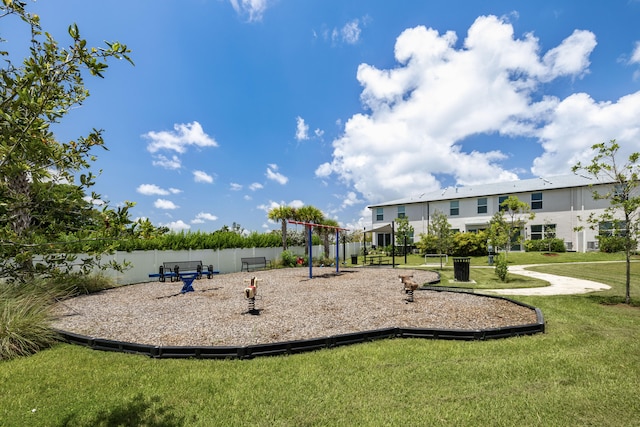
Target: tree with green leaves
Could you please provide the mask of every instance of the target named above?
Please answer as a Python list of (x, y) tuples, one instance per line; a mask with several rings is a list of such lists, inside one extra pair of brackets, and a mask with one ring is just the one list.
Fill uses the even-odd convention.
[(453, 245), (453, 233), (446, 214), (438, 210), (436, 210), (432, 215), (428, 227), (428, 234), (435, 237), (434, 242), (436, 251), (440, 257), (440, 268), (443, 268), (442, 256), (448, 254)]
[[(295, 210), (295, 220), (302, 222), (320, 224), (325, 220), (324, 215), (321, 210), (311, 205), (305, 205)], [(305, 255), (308, 255), (308, 248), (309, 244), (308, 239), (308, 233), (304, 233), (305, 249)]]
[(331, 238), (332, 235), (333, 237), (336, 233), (336, 227), (339, 227), (339, 224), (335, 219), (326, 218), (322, 221), (322, 225), (328, 226), (330, 227), (317, 227), (317, 232), (321, 238), (323, 243), (324, 251), (324, 257), (329, 258)]
[[(95, 158), (91, 150), (104, 147), (102, 131), (94, 129), (87, 135), (68, 142), (58, 142), (51, 130), (52, 125), (61, 121), (72, 108), (82, 104), (89, 94), (84, 85), (85, 74), (102, 77), (109, 59), (123, 59), (130, 62), (128, 47), (117, 42), (107, 43), (105, 47), (90, 48), (80, 34), (78, 27), (74, 24), (67, 29), (72, 42), (68, 48), (61, 47), (49, 34), (41, 29), (39, 16), (27, 12), (27, 2), (15, 0), (2, 0), (0, 7), (0, 20), (18, 19), (30, 28), (30, 53), (21, 64), (14, 63), (8, 52), (0, 49), (0, 54), (4, 59), (0, 74), (0, 193), (0, 255), (4, 265), (0, 272), (0, 276), (23, 281), (38, 272), (46, 275), (58, 271), (60, 267), (69, 270), (74, 259), (61, 243), (61, 237), (77, 234), (77, 241), (96, 237), (95, 232), (113, 237), (116, 233), (111, 226), (115, 218), (119, 227), (130, 220), (126, 217), (130, 204), (114, 212), (103, 201), (101, 214), (95, 214), (93, 204), (86, 202), (88, 189), (94, 184), (95, 176), (87, 170)], [(92, 192), (89, 199), (99, 203), (100, 196)]]
[(611, 224), (613, 230), (621, 239), (626, 261), (626, 282), (625, 303), (630, 304), (631, 254), (637, 247), (638, 239), (640, 235), (640, 194), (639, 190), (640, 166), (640, 153), (636, 152), (630, 154), (624, 163), (620, 162), (619, 155), (620, 145), (614, 140), (607, 142), (593, 145), (594, 154), (589, 164), (577, 163), (572, 169), (575, 174), (582, 171), (595, 178), (599, 183), (604, 184), (605, 191), (603, 192), (598, 189), (593, 189), (593, 196), (595, 200), (609, 200), (609, 205), (601, 215), (590, 215), (588, 221), (592, 229), (598, 229), (602, 223)]
[(271, 209), (268, 213), (268, 219), (272, 221), (281, 223), (281, 227), (282, 243), (283, 251), (287, 250), (287, 225), (288, 221), (294, 219), (296, 213), (295, 209), (289, 206), (284, 205), (280, 205)]
[(490, 221), (488, 233), (491, 244), (498, 249), (501, 248), (504, 252), (506, 257), (514, 244), (522, 244), (524, 240), (522, 232), (527, 222), (535, 218), (535, 214), (532, 213), (530, 207), (526, 202), (520, 201), (518, 197), (514, 196), (510, 196), (500, 204), (500, 210), (494, 214)]
[(394, 222), (396, 223), (395, 232), (396, 247), (403, 247), (405, 243), (405, 237), (407, 243), (412, 242), (414, 234), (414, 227), (410, 225), (408, 217), (403, 217), (401, 218), (396, 218)]

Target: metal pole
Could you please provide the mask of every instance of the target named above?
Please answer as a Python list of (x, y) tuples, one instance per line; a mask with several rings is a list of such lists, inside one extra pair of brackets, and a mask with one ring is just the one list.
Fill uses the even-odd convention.
[(312, 227), (313, 226), (309, 225), (307, 226), (308, 230), (308, 238), (309, 256), (308, 260), (309, 268), (309, 279), (313, 278), (312, 271)]
[(367, 253), (366, 244), (366, 227), (364, 227), (363, 230), (363, 244), (364, 248), (363, 250), (364, 260), (364, 264), (366, 264), (366, 257)]
[(392, 268), (395, 268), (395, 230), (394, 226), (395, 222), (393, 220), (391, 224), (392, 228)]
[(336, 252), (335, 259), (336, 269), (336, 273), (339, 273), (339, 231), (340, 230), (336, 229)]
[(407, 263), (407, 237), (405, 234), (404, 239), (404, 261), (406, 265)]

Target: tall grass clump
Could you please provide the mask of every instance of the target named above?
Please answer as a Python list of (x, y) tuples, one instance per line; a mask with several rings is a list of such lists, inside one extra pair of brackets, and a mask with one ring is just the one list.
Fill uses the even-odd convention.
[(113, 280), (101, 274), (84, 275), (79, 273), (71, 273), (57, 276), (49, 279), (44, 283), (44, 287), (55, 294), (57, 298), (66, 298), (93, 293), (112, 288), (116, 286)]
[(0, 288), (0, 360), (5, 360), (32, 354), (51, 345), (56, 340), (57, 334), (50, 328), (52, 296), (49, 292), (39, 291), (34, 285), (20, 288), (13, 285), (2, 284)]
[(95, 292), (113, 287), (113, 281), (105, 276), (99, 275), (66, 274), (47, 279), (37, 279), (25, 284), (0, 283), (0, 360), (12, 359), (16, 357), (30, 355), (50, 346), (57, 340), (57, 334), (51, 327), (52, 313), (51, 309), (54, 303), (69, 297)]

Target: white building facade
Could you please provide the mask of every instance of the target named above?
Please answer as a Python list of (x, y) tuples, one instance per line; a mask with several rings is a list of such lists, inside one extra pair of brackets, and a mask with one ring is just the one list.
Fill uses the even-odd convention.
[(418, 242), (420, 234), (427, 233), (429, 223), (433, 214), (438, 211), (446, 214), (453, 230), (463, 232), (475, 232), (488, 228), (492, 216), (499, 211), (500, 204), (510, 196), (516, 196), (519, 200), (527, 203), (535, 215), (534, 219), (528, 221), (523, 231), (525, 240), (544, 239), (546, 233), (553, 233), (555, 237), (563, 240), (568, 251), (586, 252), (598, 249), (597, 230), (592, 230), (587, 220), (591, 214), (600, 215), (610, 206), (609, 200), (596, 200), (593, 196), (594, 189), (603, 194), (612, 189), (614, 184), (604, 184), (586, 177), (575, 175), (566, 175), (545, 179), (539, 178), (509, 182), (462, 187), (452, 187), (418, 196), (369, 206), (372, 212), (372, 230), (364, 230), (373, 233), (373, 245), (386, 246), (391, 244), (391, 236), (387, 226), (397, 218), (408, 218), (410, 224), (414, 229), (414, 239)]

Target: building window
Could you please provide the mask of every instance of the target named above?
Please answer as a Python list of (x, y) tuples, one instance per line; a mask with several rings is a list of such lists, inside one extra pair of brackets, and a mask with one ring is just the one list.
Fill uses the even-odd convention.
[(543, 238), (543, 226), (541, 225), (531, 225), (531, 240), (542, 240)]
[(383, 208), (376, 208), (376, 221), (384, 221)]
[(556, 234), (556, 224), (546, 224), (542, 225), (531, 225), (531, 240), (539, 240), (546, 239), (555, 238)]
[(509, 209), (507, 207), (502, 205), (508, 198), (508, 196), (499, 196), (498, 202), (499, 204), (499, 211), (505, 211)]
[(522, 234), (522, 230), (517, 227), (513, 230), (514, 234), (511, 239), (511, 250), (514, 251), (520, 251), (522, 248), (520, 241), (520, 239)]
[(450, 201), (450, 216), (455, 216), (459, 215), (459, 201)]
[(486, 214), (488, 210), (487, 207), (487, 198), (478, 198), (477, 201), (477, 213), (480, 214)]
[(619, 220), (612, 221), (607, 221), (599, 223), (599, 235), (606, 237), (618, 236), (625, 237), (626, 235), (626, 222)]
[(613, 195), (615, 200), (619, 201), (623, 201), (628, 199), (625, 195), (625, 186), (622, 184), (615, 184), (614, 189)]
[(531, 196), (531, 208), (532, 210), (541, 209), (543, 208), (542, 193), (540, 192), (538, 193), (532, 193)]
[(398, 206), (397, 211), (397, 218), (405, 218), (405, 206)]

